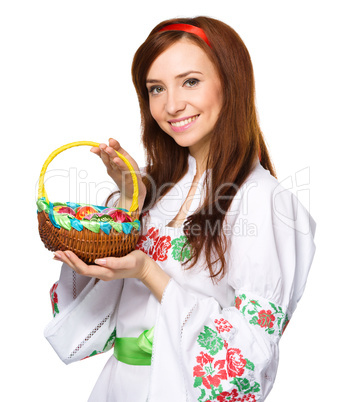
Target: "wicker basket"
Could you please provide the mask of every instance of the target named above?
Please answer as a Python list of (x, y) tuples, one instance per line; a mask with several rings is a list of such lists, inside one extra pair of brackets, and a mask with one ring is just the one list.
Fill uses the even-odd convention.
[[(41, 239), (45, 245), (50, 251), (65, 250), (71, 250), (81, 259), (87, 263), (93, 263), (96, 258), (101, 258), (111, 256), (121, 257), (134, 250), (139, 237), (140, 224), (139, 220), (138, 199), (138, 184), (136, 175), (133, 168), (126, 158), (116, 151), (118, 155), (126, 164), (130, 171), (133, 182), (133, 197), (132, 204), (129, 211), (124, 210), (130, 217), (132, 221), (125, 223), (115, 222), (107, 216), (100, 217), (95, 214), (90, 221), (86, 222), (86, 218), (80, 221), (67, 214), (61, 214), (58, 216), (54, 207), (61, 205), (78, 206), (88, 206), (84, 204), (66, 203), (51, 203), (48, 199), (44, 185), (44, 177), (49, 163), (60, 153), (67, 149), (77, 146), (86, 145), (99, 147), (98, 143), (86, 141), (81, 141), (68, 144), (57, 149), (48, 157), (44, 164), (40, 173), (37, 204), (38, 208), (38, 226)], [(100, 211), (99, 216), (105, 207), (90, 205), (93, 209)], [(63, 220), (64, 224), (60, 224)]]

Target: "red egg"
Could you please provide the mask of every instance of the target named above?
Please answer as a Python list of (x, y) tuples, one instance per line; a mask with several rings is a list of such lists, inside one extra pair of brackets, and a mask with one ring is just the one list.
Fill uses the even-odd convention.
[(94, 213), (95, 213), (99, 212), (94, 208), (90, 206), (82, 206), (84, 207), (79, 207), (76, 212), (76, 217), (78, 220), (82, 220), (86, 215)]
[(55, 211), (62, 214), (70, 214), (74, 216), (76, 215), (74, 210), (71, 208), (67, 206), (56, 206), (54, 207), (54, 211)]
[(116, 211), (110, 214), (110, 215), (112, 219), (116, 222), (121, 222), (119, 223), (127, 222), (131, 222), (132, 220), (130, 216), (125, 212), (121, 210), (114, 210)]

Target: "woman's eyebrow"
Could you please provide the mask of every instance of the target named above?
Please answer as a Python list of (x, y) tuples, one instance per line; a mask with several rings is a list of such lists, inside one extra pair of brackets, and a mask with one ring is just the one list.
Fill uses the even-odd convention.
[[(186, 72), (180, 74), (175, 77), (177, 79), (183, 78), (189, 75), (190, 74), (201, 74), (202, 76), (202, 72), (193, 70), (190, 70)], [(159, 83), (163, 82), (161, 80), (153, 79), (147, 79), (146, 81), (147, 85), (149, 83)]]
[(183, 78), (189, 75), (190, 74), (195, 74), (195, 73), (203, 75), (202, 74), (202, 73), (198, 71), (193, 70), (189, 70), (191, 71), (188, 71), (184, 73), (178, 75), (174, 78)]
[(153, 79), (147, 79), (146, 82), (146, 84), (151, 83), (162, 83), (162, 81), (161, 80)]

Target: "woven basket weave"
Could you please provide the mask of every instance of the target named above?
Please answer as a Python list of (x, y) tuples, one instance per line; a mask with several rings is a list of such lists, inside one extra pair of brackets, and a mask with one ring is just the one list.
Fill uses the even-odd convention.
[[(123, 231), (118, 231), (112, 228), (108, 234), (100, 230), (98, 234), (85, 228), (79, 231), (73, 228), (67, 230), (62, 227), (58, 228), (52, 222), (47, 212), (43, 210), (38, 213), (38, 225), (40, 237), (44, 244), (50, 251), (64, 250), (71, 250), (81, 259), (86, 263), (93, 263), (96, 258), (102, 258), (112, 256), (121, 257), (134, 250), (139, 237), (139, 223), (127, 234)], [(68, 144), (55, 150), (46, 160), (42, 168), (39, 180), (38, 200), (44, 200), (50, 205), (44, 185), (44, 178), (48, 165), (57, 155), (67, 149), (77, 146), (86, 145), (99, 147), (98, 143), (86, 141), (81, 141)], [(133, 182), (133, 197), (132, 204), (128, 213), (131, 217), (133, 221), (139, 219), (138, 200), (138, 184), (136, 175), (133, 168), (127, 159), (116, 150), (117, 155), (125, 162), (130, 171)]]

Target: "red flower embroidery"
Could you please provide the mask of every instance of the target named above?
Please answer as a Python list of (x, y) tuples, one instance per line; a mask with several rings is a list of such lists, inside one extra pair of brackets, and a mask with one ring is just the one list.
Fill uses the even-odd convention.
[(56, 314), (54, 313), (58, 312), (57, 306), (58, 302), (58, 296), (56, 292), (56, 291), (58, 284), (59, 283), (55, 283), (50, 290), (50, 296), (52, 307), (53, 314)]
[(202, 352), (200, 352), (200, 355), (196, 357), (197, 363), (199, 363), (199, 365), (194, 367), (193, 375), (199, 377), (199, 369), (199, 367), (201, 371), (200, 372), (203, 372), (203, 368), (205, 365), (213, 362), (214, 358), (212, 358), (209, 354)]
[(163, 261), (167, 259), (167, 252), (170, 247), (171, 249), (171, 237), (169, 236), (159, 236), (155, 244), (155, 248), (154, 253), (152, 257), (154, 260)]
[(56, 290), (58, 286), (58, 282), (56, 282), (52, 287), (50, 290), (50, 297), (52, 308), (53, 314), (55, 318), (55, 315), (59, 313), (58, 304), (58, 296)]
[(153, 260), (157, 261), (163, 261), (167, 259), (167, 253), (171, 246), (171, 236), (159, 236), (159, 230), (153, 227), (150, 228), (145, 236), (141, 236), (135, 248), (144, 252), (150, 256)]
[(241, 303), (242, 303), (242, 299), (240, 297), (236, 297), (235, 302), (235, 306), (239, 311), (240, 307)]
[(287, 325), (289, 324), (290, 320), (286, 320), (284, 324), (283, 323), (282, 334), (283, 334), (286, 329)]
[(246, 366), (247, 362), (243, 357), (240, 350), (235, 348), (231, 348), (227, 350), (226, 362), (227, 360), (227, 372), (230, 377), (239, 377), (243, 375), (245, 366)]
[(266, 310), (268, 311), (262, 310), (257, 314), (259, 315), (258, 324), (263, 328), (267, 328), (265, 327), (271, 328), (273, 327), (275, 319), (274, 315), (273, 315), (271, 310)]
[(234, 402), (236, 401), (237, 402), (255, 402), (257, 401), (255, 395), (251, 394), (248, 394), (244, 396), (240, 399), (235, 399)]
[(137, 249), (142, 251), (151, 257), (154, 261), (165, 261), (168, 257), (168, 251), (171, 246), (171, 236), (159, 236), (159, 230), (153, 227), (148, 230), (146, 236), (141, 236), (136, 247)]
[(238, 392), (235, 388), (231, 393), (227, 392), (226, 391), (221, 393), (221, 394), (217, 396), (217, 401), (220, 402), (233, 401), (237, 401), (237, 399), (234, 399), (238, 396)]
[(208, 389), (213, 388), (210, 386), (216, 387), (220, 386), (221, 380), (226, 380), (227, 378), (226, 370), (224, 369), (225, 365), (225, 360), (219, 360), (214, 362), (214, 358), (204, 352), (200, 352), (200, 355), (196, 357), (198, 365), (193, 368), (193, 377), (202, 377), (202, 382), (204, 386)]
[(146, 235), (142, 236), (140, 236), (139, 240), (136, 246), (137, 249), (141, 250), (147, 254), (151, 256), (152, 256), (154, 249), (155, 239), (157, 238), (158, 234), (159, 231), (153, 227), (148, 230), (148, 231)]
[(216, 319), (214, 320), (216, 328), (219, 333), (224, 332), (230, 332), (230, 331), (233, 327), (228, 321), (223, 318), (218, 319), (220, 320)]

